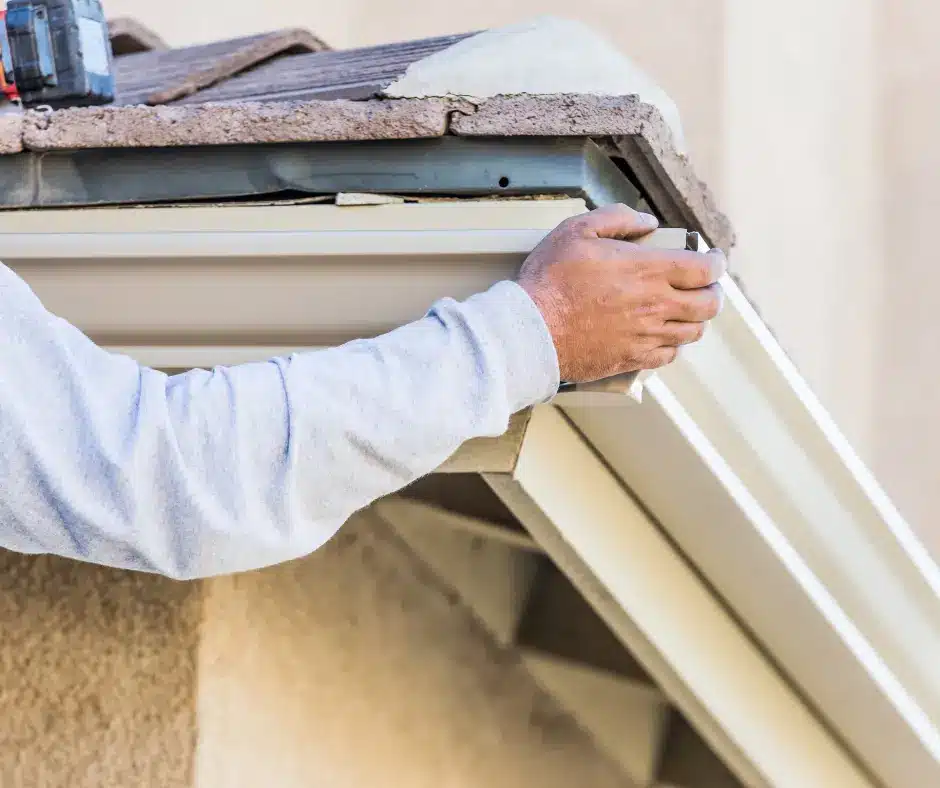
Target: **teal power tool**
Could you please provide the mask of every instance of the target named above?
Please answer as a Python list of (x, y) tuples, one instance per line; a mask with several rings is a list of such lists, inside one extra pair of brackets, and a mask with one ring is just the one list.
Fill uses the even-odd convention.
[(114, 100), (115, 90), (113, 60), (107, 23), (100, 0), (7, 0), (4, 23), (0, 29), (0, 48), (2, 52), (4, 91), (9, 98), (20, 101), (24, 107), (48, 106), (54, 108), (107, 104)]

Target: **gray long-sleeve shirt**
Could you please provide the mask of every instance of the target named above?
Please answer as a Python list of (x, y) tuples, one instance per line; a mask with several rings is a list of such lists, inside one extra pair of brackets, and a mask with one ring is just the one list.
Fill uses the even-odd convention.
[(305, 555), (321, 546), (354, 512), (435, 469), (468, 439), (502, 434), (513, 412), (551, 397), (558, 387), (558, 364), (551, 336), (535, 304), (518, 285), (506, 281), (464, 302), (442, 299), (424, 318), (373, 340), (356, 341), (338, 348), (238, 366), (169, 376), (97, 347), (76, 328), (47, 312), (28, 286), (9, 269), (0, 264), (0, 546), (26, 553), (50, 553), (103, 564), (189, 578), (253, 569)]

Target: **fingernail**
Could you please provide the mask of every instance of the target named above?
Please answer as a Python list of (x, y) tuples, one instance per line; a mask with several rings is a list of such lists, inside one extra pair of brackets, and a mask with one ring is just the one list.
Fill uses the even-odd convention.
[(722, 264), (722, 272), (726, 273), (728, 269), (728, 262), (727, 257), (721, 249), (716, 247), (714, 247), (708, 250), (708, 254), (715, 256), (720, 257)]
[(653, 227), (657, 227), (659, 223), (657, 218), (653, 215), (646, 213), (639, 213), (639, 217), (642, 223), (649, 226)]

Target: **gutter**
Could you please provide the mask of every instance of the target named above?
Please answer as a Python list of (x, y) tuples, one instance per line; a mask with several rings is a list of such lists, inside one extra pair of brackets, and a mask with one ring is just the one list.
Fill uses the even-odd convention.
[(713, 587), (823, 719), (886, 786), (940, 785), (940, 671), (940, 570), (736, 286), (725, 281), (726, 307), (701, 342), (684, 350), (678, 361), (645, 381), (643, 403), (611, 408), (563, 407), (569, 418)]

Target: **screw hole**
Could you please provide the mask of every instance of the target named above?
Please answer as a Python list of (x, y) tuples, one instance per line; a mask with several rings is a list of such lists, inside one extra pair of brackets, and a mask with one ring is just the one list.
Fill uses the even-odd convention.
[(499, 179), (498, 183), (501, 188), (507, 188), (510, 184), (510, 180), (507, 176), (503, 176)]

